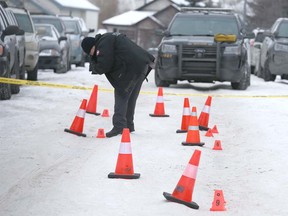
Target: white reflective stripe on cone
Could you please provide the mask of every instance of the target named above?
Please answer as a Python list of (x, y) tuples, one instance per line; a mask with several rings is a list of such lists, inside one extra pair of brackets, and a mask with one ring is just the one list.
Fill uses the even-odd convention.
[(199, 130), (199, 127), (197, 126), (190, 126), (189, 125), (188, 130)]
[(202, 112), (207, 113), (211, 112), (210, 111), (210, 106), (205, 105), (202, 111)]
[(163, 103), (164, 101), (163, 96), (158, 96), (157, 98), (157, 102), (159, 102)]
[(119, 154), (132, 154), (132, 150), (131, 145), (130, 143), (121, 142), (119, 150)]
[(184, 108), (183, 111), (183, 115), (190, 115), (191, 113), (190, 112), (190, 108)]
[(189, 178), (191, 178), (196, 179), (198, 167), (194, 165), (190, 164), (189, 163), (184, 171), (183, 175)]
[(196, 112), (192, 112), (191, 115), (192, 116), (196, 116), (197, 118), (197, 113)]
[(77, 116), (83, 118), (85, 117), (86, 110), (80, 109), (79, 109), (77, 113)]

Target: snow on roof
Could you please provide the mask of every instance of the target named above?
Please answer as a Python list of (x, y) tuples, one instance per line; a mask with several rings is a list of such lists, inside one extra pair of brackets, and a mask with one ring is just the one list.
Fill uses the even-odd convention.
[(172, 0), (172, 2), (176, 3), (174, 4), (183, 5), (189, 5), (189, 2), (185, 0)]
[(53, 0), (57, 3), (64, 7), (71, 8), (85, 9), (94, 10), (98, 11), (100, 9), (94, 5), (87, 0)]
[(128, 12), (118, 15), (103, 21), (103, 24), (118, 25), (122, 25), (127, 26), (135, 24), (144, 19), (154, 14), (156, 12), (154, 11), (128, 11)]

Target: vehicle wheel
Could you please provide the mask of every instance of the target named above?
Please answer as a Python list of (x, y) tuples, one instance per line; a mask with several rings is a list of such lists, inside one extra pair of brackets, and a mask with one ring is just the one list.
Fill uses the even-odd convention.
[(20, 69), (20, 79), (25, 80), (25, 73), (26, 73), (25, 69), (25, 65), (23, 64)]
[(160, 76), (159, 78), (158, 69), (159, 71), (157, 64), (156, 64), (154, 72), (155, 85), (158, 87), (169, 87), (170, 84), (168, 84), (170, 83), (164, 80), (161, 80)]
[(38, 73), (38, 62), (37, 64), (33, 70), (29, 71), (27, 71), (27, 80), (36, 81), (37, 81)]
[(85, 67), (85, 60), (86, 56), (85, 58), (84, 54), (82, 54), (81, 59), (81, 61), (75, 65), (77, 66), (75, 67)]
[[(16, 79), (19, 79), (20, 77), (19, 66), (19, 62), (18, 60), (20, 59), (16, 58), (15, 57), (15, 62), (13, 67), (12, 70), (13, 72), (9, 75), (12, 77)], [(20, 91), (20, 85), (16, 84), (11, 84), (11, 93), (14, 94), (18, 94)]]
[(251, 66), (251, 74), (254, 74), (255, 70), (255, 66)]
[(287, 81), (288, 77), (288, 74), (283, 74), (282, 76), (281, 74), (281, 79), (286, 79)]
[(248, 62), (247, 62), (242, 66), (241, 70), (242, 76), (240, 80), (240, 82), (231, 82), (231, 85), (233, 89), (238, 90), (246, 90), (250, 84), (251, 73), (250, 69), (248, 65)]
[[(0, 83), (0, 100), (7, 100), (11, 98), (11, 85), (7, 83)], [(10, 77), (9, 64), (8, 62), (6, 65), (6, 68), (7, 72), (5, 77), (7, 78)]]
[(263, 75), (264, 81), (274, 81), (276, 79), (276, 75), (271, 74), (270, 70), (269, 69), (269, 65), (267, 60), (264, 65)]

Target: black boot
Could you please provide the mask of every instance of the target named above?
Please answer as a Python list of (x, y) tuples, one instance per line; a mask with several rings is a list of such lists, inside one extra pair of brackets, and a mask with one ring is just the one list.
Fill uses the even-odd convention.
[(112, 130), (106, 133), (106, 137), (110, 138), (111, 137), (121, 134), (122, 134), (122, 130), (124, 129), (121, 129), (113, 127)]

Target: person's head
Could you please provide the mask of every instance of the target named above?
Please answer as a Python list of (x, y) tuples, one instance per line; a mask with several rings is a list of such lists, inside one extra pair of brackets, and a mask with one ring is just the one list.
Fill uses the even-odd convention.
[(87, 37), (83, 39), (81, 43), (81, 46), (84, 52), (88, 55), (93, 55), (95, 50), (95, 38), (91, 37)]

